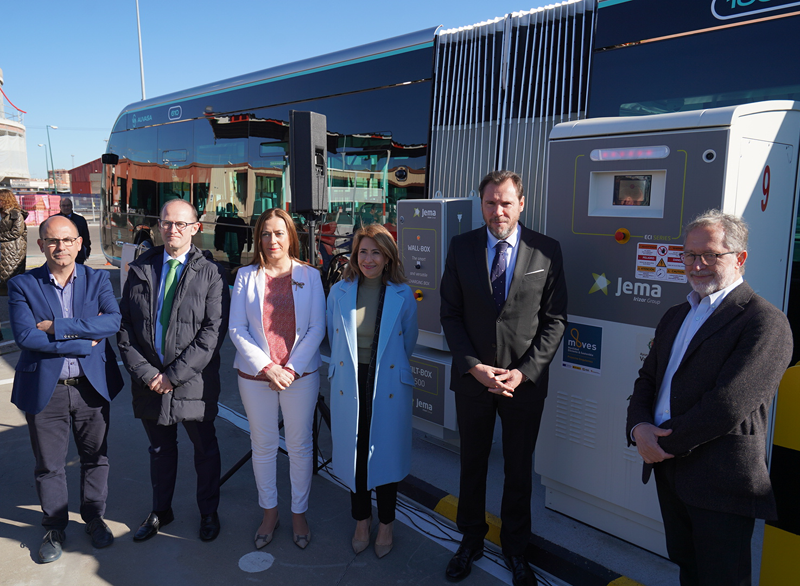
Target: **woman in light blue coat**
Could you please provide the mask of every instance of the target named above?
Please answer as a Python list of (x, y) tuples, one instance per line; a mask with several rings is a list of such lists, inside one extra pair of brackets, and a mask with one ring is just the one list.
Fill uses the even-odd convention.
[(331, 414), (334, 472), (351, 490), (351, 514), (358, 523), (351, 543), (356, 554), (368, 547), (372, 519), (371, 492), (375, 488), (380, 522), (375, 544), (376, 555), (381, 558), (391, 550), (398, 484), (410, 471), (413, 375), (409, 361), (416, 343), (418, 333), (416, 300), (406, 282), (395, 241), (387, 230), (378, 224), (369, 224), (355, 234), (350, 261), (344, 273), (344, 279), (332, 287), (327, 300), (327, 327), (331, 350), (329, 373), (331, 392)]

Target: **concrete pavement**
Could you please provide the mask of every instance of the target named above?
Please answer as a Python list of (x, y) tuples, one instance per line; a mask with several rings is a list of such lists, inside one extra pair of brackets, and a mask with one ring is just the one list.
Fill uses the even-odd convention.
[[(244, 467), (223, 486), (220, 512), (222, 532), (215, 542), (205, 544), (198, 539), (199, 516), (194, 500), (194, 476), (190, 442), (181, 429), (181, 461), (174, 507), (176, 520), (155, 538), (143, 543), (133, 543), (132, 534), (150, 510), (148, 443), (140, 423), (133, 418), (129, 397), (125, 391), (113, 402), (109, 437), (110, 479), (106, 519), (117, 540), (109, 549), (93, 550), (78, 513), (79, 460), (72, 444), (67, 459), (71, 520), (62, 558), (53, 564), (39, 565), (36, 554), (42, 537), (41, 516), (33, 480), (33, 459), (23, 414), (8, 402), (17, 353), (3, 355), (0, 367), (0, 455), (3, 463), (0, 479), (3, 495), (0, 505), (0, 583), (10, 585), (56, 584), (90, 586), (97, 584), (133, 585), (148, 584), (247, 584), (269, 582), (288, 584), (445, 584), (443, 573), (451, 552), (410, 527), (398, 524), (395, 531), (395, 551), (380, 561), (370, 549), (355, 557), (350, 546), (353, 524), (349, 514), (349, 493), (321, 475), (314, 478), (308, 516), (313, 538), (307, 550), (299, 550), (291, 540), (287, 457), (277, 459), (282, 523), (272, 543), (261, 551), (255, 550), (252, 538), (261, 516), (250, 465)], [(220, 418), (217, 425), (225, 470), (249, 449), (249, 437), (232, 424)], [(472, 584), (501, 584), (505, 582), (478, 568)], [(440, 532), (434, 524), (430, 530)]]

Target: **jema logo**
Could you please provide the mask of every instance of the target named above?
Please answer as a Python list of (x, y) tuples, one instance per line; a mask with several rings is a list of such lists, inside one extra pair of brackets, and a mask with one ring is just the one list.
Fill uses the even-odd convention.
[(604, 273), (599, 275), (593, 272), (594, 283), (590, 289), (589, 294), (594, 293), (598, 291), (602, 291), (606, 296), (608, 293), (607, 288), (610, 282), (606, 277)]
[[(620, 296), (622, 294), (644, 297), (661, 297), (661, 286), (657, 284), (644, 283), (639, 281), (633, 282), (627, 281), (623, 281), (622, 278), (618, 278), (617, 290), (615, 294), (616, 296)], [(634, 299), (638, 301), (640, 299)]]
[[(659, 304), (661, 302), (654, 299), (661, 298), (661, 285), (656, 283), (651, 283), (636, 281), (625, 281), (619, 276), (617, 283), (617, 287), (614, 296), (619, 297), (623, 295), (632, 295), (634, 301)], [(605, 273), (600, 274), (592, 273), (594, 282), (589, 291), (589, 295), (601, 290), (605, 295), (608, 295), (608, 286), (613, 283), (606, 277)]]

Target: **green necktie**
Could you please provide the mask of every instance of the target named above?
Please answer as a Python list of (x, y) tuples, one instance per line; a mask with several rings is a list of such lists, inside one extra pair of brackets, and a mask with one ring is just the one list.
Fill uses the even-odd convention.
[(159, 320), (162, 326), (162, 343), (161, 347), (162, 355), (165, 354), (166, 335), (170, 317), (171, 310), (175, 293), (177, 286), (177, 282), (175, 278), (180, 261), (176, 259), (171, 259), (168, 261), (169, 269), (165, 279), (164, 296), (161, 314)]

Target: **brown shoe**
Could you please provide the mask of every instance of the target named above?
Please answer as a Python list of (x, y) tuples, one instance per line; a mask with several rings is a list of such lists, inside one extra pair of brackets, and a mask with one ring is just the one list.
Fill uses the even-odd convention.
[(369, 535), (371, 527), (372, 519), (372, 515), (367, 519), (368, 523), (368, 536), (367, 540), (361, 540), (357, 539), (354, 534), (352, 541), (352, 547), (355, 554), (357, 555), (366, 549), (369, 545)]
[[(380, 536), (380, 525), (377, 538), (374, 546), (374, 550), (376, 555), (379, 559), (385, 557), (392, 550), (393, 544), (393, 539), (387, 544), (379, 544), (378, 539)], [(383, 526), (388, 528), (389, 533), (392, 533), (393, 522), (386, 525), (380, 524)]]

